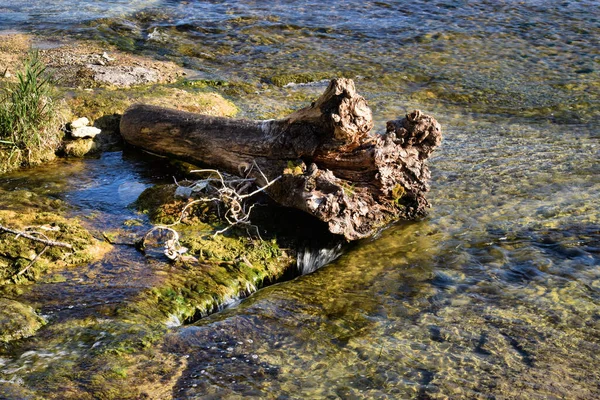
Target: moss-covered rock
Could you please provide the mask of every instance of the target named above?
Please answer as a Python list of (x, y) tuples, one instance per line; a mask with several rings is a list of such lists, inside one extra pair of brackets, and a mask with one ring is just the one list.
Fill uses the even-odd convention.
[(296, 84), (317, 82), (326, 79), (330, 79), (333, 77), (331, 73), (318, 73), (300, 72), (302, 73), (290, 74), (282, 74), (273, 76), (266, 79), (277, 86), (282, 87), (288, 84)]
[(140, 301), (121, 311), (123, 315), (142, 316), (152, 319), (159, 318), (164, 321), (174, 317), (181, 322), (190, 322), (207, 315), (236, 300), (248, 296), (266, 283), (280, 279), (295, 261), (290, 254), (279, 247), (276, 240), (257, 241), (244, 237), (213, 236), (193, 233), (195, 228), (185, 227), (181, 230), (182, 236), (181, 243), (190, 249), (189, 253), (198, 258), (198, 262), (182, 263), (172, 270), (163, 285), (146, 292), (140, 297)]
[(119, 130), (120, 117), (129, 106), (136, 103), (142, 103), (178, 109), (185, 111), (218, 116), (234, 116), (239, 111), (233, 103), (214, 92), (200, 90), (192, 87), (181, 88), (158, 85), (153, 85), (140, 88), (135, 88), (115, 90), (102, 88), (91, 90), (79, 90), (71, 91), (67, 98), (67, 103), (75, 116), (88, 118), (94, 126), (101, 129), (102, 133), (94, 138), (90, 143), (69, 142), (65, 147), (65, 153), (70, 155), (87, 154), (97, 149), (104, 150), (121, 141)]
[(86, 155), (94, 153), (99, 151), (100, 147), (94, 139), (88, 138), (84, 138), (86, 139), (81, 139), (64, 141), (62, 147), (63, 154), (67, 157), (82, 157)]
[[(293, 255), (282, 249), (274, 236), (269, 240), (253, 239), (246, 230), (233, 231), (232, 235), (214, 234), (227, 225), (216, 215), (217, 209), (212, 203), (200, 202), (187, 208), (185, 218), (177, 225), (173, 227), (180, 235), (180, 242), (197, 261), (184, 263), (170, 274), (165, 285), (159, 288), (155, 288), (145, 294), (143, 302), (135, 306), (135, 314), (145, 313), (149, 310), (159, 310), (164, 318), (172, 314), (181, 320), (192, 320), (205, 315), (234, 300), (248, 295), (260, 288), (265, 282), (274, 281), (282, 277), (289, 267), (295, 263)], [(176, 185), (157, 185), (144, 191), (135, 204), (138, 210), (149, 215), (151, 221), (157, 224), (171, 224), (180, 220), (181, 214), (188, 201), (174, 196)]]
[(36, 314), (35, 310), (31, 307), (13, 300), (4, 298), (0, 298), (0, 342), (7, 342), (28, 337), (34, 334), (45, 322), (40, 316)]
[(67, 204), (59, 200), (47, 198), (25, 190), (16, 190), (10, 191), (0, 190), (0, 225), (19, 231), (39, 232), (35, 236), (51, 240), (70, 244), (72, 249), (54, 246), (48, 246), (44, 252), (45, 244), (12, 234), (8, 232), (0, 232), (0, 284), (33, 281), (37, 280), (45, 272), (92, 261), (102, 257), (111, 247), (107, 244), (97, 240), (83, 227), (78, 219), (66, 217)]

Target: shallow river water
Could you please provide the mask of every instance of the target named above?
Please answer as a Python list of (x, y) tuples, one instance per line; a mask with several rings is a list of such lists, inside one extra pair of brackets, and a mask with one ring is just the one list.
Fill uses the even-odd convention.
[[(226, 92), (242, 109), (242, 116), (272, 117), (300, 107), (323, 90), (320, 80), (340, 75), (354, 78), (359, 92), (369, 99), (379, 131), (386, 121), (416, 107), (436, 117), (444, 129), (444, 142), (432, 160), (431, 213), (423, 221), (397, 224), (374, 239), (359, 243), (333, 262), (311, 274), (265, 288), (236, 306), (168, 333), (166, 350), (187, 358), (187, 367), (171, 396), (180, 399), (252, 396), (271, 398), (569, 398), (590, 399), (600, 397), (600, 177), (600, 4), (595, 1), (354, 1), (167, 1), (139, 2), (109, 1), (11, 2), (0, 0), (0, 28), (104, 40), (142, 54), (173, 60), (194, 71), (195, 78), (251, 87), (246, 93)], [(113, 193), (124, 183), (123, 200), (108, 207), (87, 200), (99, 195), (73, 185), (70, 201), (79, 208), (119, 214), (137, 190), (163, 177), (144, 173), (137, 163), (113, 154), (129, 174), (125, 180), (109, 175)], [(292, 82), (310, 72), (318, 83), (273, 86), (277, 77)]]

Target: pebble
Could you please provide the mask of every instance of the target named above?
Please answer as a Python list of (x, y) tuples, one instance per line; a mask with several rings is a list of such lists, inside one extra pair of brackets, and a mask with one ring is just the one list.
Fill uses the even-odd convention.
[(81, 117), (83, 118), (79, 118), (71, 122), (71, 128), (74, 129), (81, 128), (89, 125), (90, 123), (89, 119), (85, 117)]
[(93, 138), (102, 132), (101, 131), (100, 129), (93, 127), (85, 126), (83, 127), (77, 128), (72, 130), (71, 135), (72, 137), (77, 138)]

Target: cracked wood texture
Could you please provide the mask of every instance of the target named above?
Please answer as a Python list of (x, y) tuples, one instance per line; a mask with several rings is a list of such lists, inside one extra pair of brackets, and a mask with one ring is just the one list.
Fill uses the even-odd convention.
[(278, 204), (299, 209), (327, 223), (330, 231), (351, 240), (369, 237), (394, 220), (419, 218), (425, 215), (429, 204), (425, 196), (430, 176), (426, 161), (441, 141), (441, 128), (435, 119), (416, 110), (401, 119), (389, 121), (384, 134), (372, 134), (373, 123), (371, 111), (365, 99), (357, 94), (352, 79), (333, 79), (323, 94), (309, 106), (297, 111), (282, 119), (259, 121), (208, 116), (147, 105), (133, 105), (123, 114), (120, 127), (122, 136), (127, 143), (157, 154), (176, 158), (239, 175), (253, 177), (260, 186), (266, 183), (260, 172), (252, 166), (254, 161), (269, 180), (283, 176), (265, 191)]

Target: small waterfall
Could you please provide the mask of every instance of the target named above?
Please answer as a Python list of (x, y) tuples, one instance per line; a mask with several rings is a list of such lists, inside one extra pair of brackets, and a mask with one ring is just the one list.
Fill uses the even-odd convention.
[(297, 257), (297, 266), (299, 274), (302, 275), (308, 274), (313, 272), (338, 258), (343, 252), (343, 247), (341, 242), (339, 242), (323, 248), (306, 247), (299, 250)]

